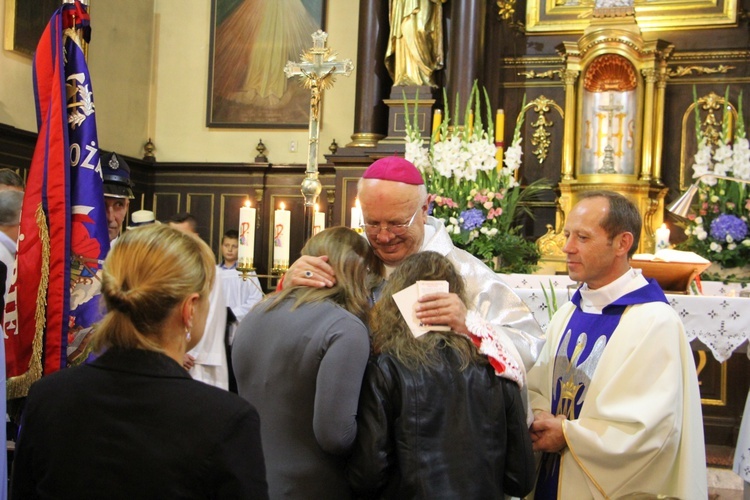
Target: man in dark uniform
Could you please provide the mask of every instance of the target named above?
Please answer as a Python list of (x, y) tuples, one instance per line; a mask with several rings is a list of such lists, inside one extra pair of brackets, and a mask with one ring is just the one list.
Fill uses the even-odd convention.
[(103, 156), (101, 161), (102, 169), (104, 195), (110, 244), (119, 237), (125, 217), (128, 211), (130, 200), (134, 198), (130, 176), (130, 169), (125, 160), (116, 153), (112, 152)]

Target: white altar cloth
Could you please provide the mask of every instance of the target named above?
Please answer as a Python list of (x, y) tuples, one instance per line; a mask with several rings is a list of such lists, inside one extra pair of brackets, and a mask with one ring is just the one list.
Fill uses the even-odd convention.
[[(689, 295), (667, 294), (668, 302), (681, 316), (689, 341), (697, 339), (709, 349), (717, 361), (724, 362), (744, 343), (750, 338), (750, 298), (739, 297), (740, 289), (732, 285), (728, 286), (717, 282), (703, 282), (702, 286), (704, 295)], [(551, 281), (558, 307), (568, 301), (575, 291), (577, 285), (567, 275), (548, 275), (502, 274), (501, 277), (529, 307), (544, 331), (550, 319), (550, 305), (545, 298), (543, 286), (549, 296)], [(750, 358), (750, 348), (747, 354)]]

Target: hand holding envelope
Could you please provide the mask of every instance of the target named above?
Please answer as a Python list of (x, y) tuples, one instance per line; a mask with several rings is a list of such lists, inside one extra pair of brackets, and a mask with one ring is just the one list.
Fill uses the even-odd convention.
[(419, 337), (429, 331), (450, 331), (450, 327), (441, 325), (424, 325), (416, 316), (416, 308), (419, 298), (425, 295), (436, 293), (449, 293), (449, 285), (447, 281), (441, 280), (436, 281), (418, 281), (413, 285), (393, 294), (393, 298), (412, 333), (415, 337)]

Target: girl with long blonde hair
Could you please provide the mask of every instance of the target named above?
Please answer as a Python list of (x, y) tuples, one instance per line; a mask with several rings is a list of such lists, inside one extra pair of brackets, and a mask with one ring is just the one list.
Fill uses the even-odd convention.
[(371, 290), (379, 281), (382, 263), (375, 256), (365, 238), (349, 228), (333, 227), (312, 236), (303, 249), (303, 255), (326, 255), (337, 276), (336, 285), (328, 288), (292, 287), (268, 297), (251, 311), (239, 325), (233, 346), (232, 361), (240, 395), (257, 407), (263, 422), (262, 435), (268, 474), (270, 498), (326, 498), (347, 499), (350, 494), (344, 475), (344, 456), (350, 449), (357, 433), (356, 410), (364, 371), (370, 351), (367, 322), (371, 301)]

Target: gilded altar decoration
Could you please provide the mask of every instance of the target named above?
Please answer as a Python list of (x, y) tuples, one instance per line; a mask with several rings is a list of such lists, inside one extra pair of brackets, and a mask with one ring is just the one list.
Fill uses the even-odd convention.
[[(737, 25), (738, 19), (738, 0), (635, 0), (630, 2), (640, 27), (644, 31), (657, 31), (662, 32), (674, 29), (683, 29), (692, 27), (727, 26)], [(593, 0), (529, 0), (526, 4), (526, 17), (525, 28), (527, 33), (580, 33), (588, 26), (596, 11), (602, 9), (602, 3), (606, 4), (604, 8), (622, 3), (616, 0), (602, 2)]]
[(678, 66), (674, 69), (667, 72), (667, 76), (671, 78), (677, 78), (687, 76), (713, 74), (724, 74), (731, 70), (736, 69), (735, 66), (724, 65), (722, 64), (716, 67), (694, 66)]
[(530, 142), (535, 148), (532, 152), (537, 158), (540, 164), (546, 159), (551, 143), (550, 139), (551, 135), (549, 130), (555, 123), (546, 117), (552, 107), (564, 118), (564, 112), (560, 106), (553, 100), (542, 95), (522, 107), (519, 116), (519, 120), (522, 120), (528, 110), (533, 109), (538, 115), (537, 119), (530, 124), (534, 130)]
[(422, 171), (429, 194), (430, 215), (442, 220), (455, 245), (469, 252), (500, 272), (513, 273), (528, 273), (534, 270), (540, 255), (534, 242), (526, 240), (523, 235), (522, 220), (525, 215), (532, 215), (525, 203), (538, 198), (551, 188), (544, 178), (521, 188), (515, 175), (521, 164), (521, 120), (517, 120), (512, 143), (505, 153), (503, 164), (498, 164), (490, 104), (485, 90), (483, 106), (476, 83), (463, 116), (463, 125), (459, 121), (459, 109), (451, 116), (446, 106), (443, 117), (426, 146), (416, 122), (416, 116), (412, 116), (406, 102), (406, 159), (413, 163)]
[(525, 28), (524, 23), (515, 19), (516, 10), (516, 0), (497, 0), (498, 14), (501, 20), (511, 28), (519, 32), (524, 32)]
[[(747, 184), (733, 180), (716, 178), (708, 174), (750, 181), (750, 150), (742, 112), (738, 113), (728, 100), (728, 89), (723, 99), (716, 99), (716, 94), (702, 99), (695, 98), (694, 107), (698, 147), (693, 164), (693, 178), (698, 179), (698, 196), (685, 231), (688, 238), (680, 247), (692, 251), (726, 268), (747, 266), (750, 262), (750, 202)], [(704, 120), (700, 118), (700, 108), (710, 111)], [(740, 93), (736, 109), (742, 110), (742, 94)], [(717, 123), (717, 103), (721, 114)], [(736, 119), (736, 128), (731, 127)]]
[(524, 76), (528, 79), (532, 79), (536, 78), (543, 79), (547, 79), (562, 78), (562, 74), (564, 70), (561, 69), (557, 70), (550, 70), (538, 73), (533, 70), (530, 70), (526, 72), (519, 72), (518, 75), (520, 76)]
[(584, 123), (582, 153), (582, 173), (616, 174), (615, 173), (630, 175), (634, 174), (635, 154), (634, 128), (635, 130), (637, 77), (633, 64), (624, 57), (616, 54), (607, 54), (596, 58), (583, 77), (584, 97), (584, 106), (583, 115)]

